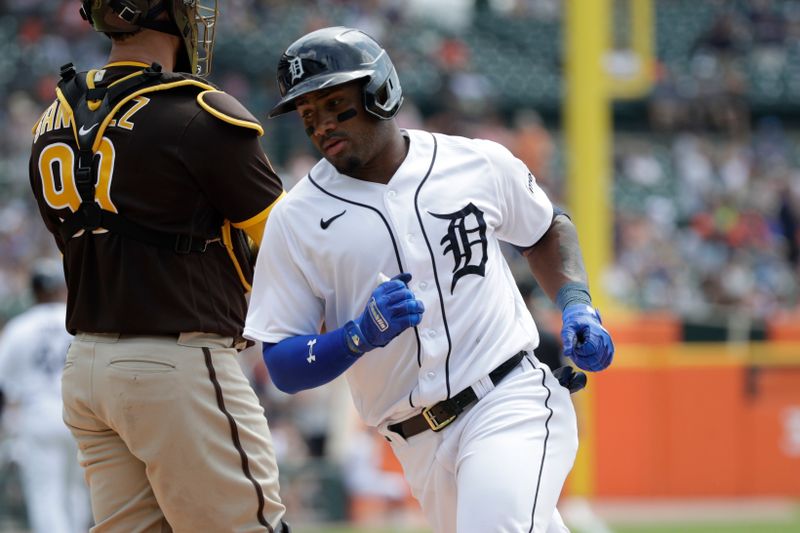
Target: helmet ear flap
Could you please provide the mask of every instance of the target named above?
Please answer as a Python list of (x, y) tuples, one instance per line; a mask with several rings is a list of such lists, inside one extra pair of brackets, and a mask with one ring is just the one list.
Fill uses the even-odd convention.
[(402, 91), (396, 71), (392, 65), (390, 72), (380, 84), (379, 72), (375, 74), (364, 87), (364, 97), (366, 110), (373, 115), (381, 119), (389, 119), (394, 117), (398, 112), (403, 102)]
[(82, 18), (91, 24), (96, 31), (107, 33), (129, 33), (134, 32), (145, 26), (153, 20), (155, 16), (163, 11), (162, 1), (154, 0), (82, 0), (80, 12)]

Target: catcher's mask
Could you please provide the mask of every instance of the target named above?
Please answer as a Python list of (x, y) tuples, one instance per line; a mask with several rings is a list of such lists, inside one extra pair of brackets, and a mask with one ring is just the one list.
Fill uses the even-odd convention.
[[(215, 33), (215, 23), (218, 12), (217, 0), (82, 0), (81, 15), (96, 30), (107, 34), (136, 32), (142, 27), (178, 36), (182, 42), (182, 50), (179, 54), (175, 70), (205, 76), (210, 72)], [(165, 10), (169, 16), (168, 20), (159, 17)]]
[(295, 99), (307, 93), (340, 85), (359, 79), (367, 80), (363, 85), (364, 107), (370, 114), (380, 119), (389, 119), (395, 116), (403, 102), (402, 91), (396, 71), (386, 51), (372, 38), (359, 30), (343, 27), (330, 27), (311, 32), (294, 42), (283, 54), (278, 64), (277, 79), (282, 98), (269, 113), (270, 118), (295, 110)]

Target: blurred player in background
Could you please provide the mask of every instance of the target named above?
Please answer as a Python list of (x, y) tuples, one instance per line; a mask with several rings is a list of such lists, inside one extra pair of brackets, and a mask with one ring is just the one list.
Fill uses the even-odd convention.
[(34, 533), (78, 533), (87, 531), (90, 524), (90, 511), (88, 493), (77, 457), (77, 447), (62, 418), (61, 374), (72, 337), (65, 329), (66, 305), (66, 289), (61, 265), (56, 260), (39, 260), (32, 269), (30, 283), (35, 305), (7, 323), (0, 337), (0, 387), (7, 403), (2, 411), (3, 428), (13, 440), (12, 454), (19, 466), (30, 527)]

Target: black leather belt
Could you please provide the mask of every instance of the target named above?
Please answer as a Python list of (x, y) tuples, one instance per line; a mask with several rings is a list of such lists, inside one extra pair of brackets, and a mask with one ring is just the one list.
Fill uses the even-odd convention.
[[(406, 439), (430, 429), (435, 432), (440, 431), (454, 421), (460, 413), (478, 399), (476, 394), (472, 387), (467, 387), (449, 399), (445, 400), (425, 409), (420, 413), (408, 419), (388, 426), (389, 430), (399, 434)], [(514, 369), (521, 361), (526, 353), (525, 351), (520, 351), (489, 373), (489, 377), (495, 386)]]

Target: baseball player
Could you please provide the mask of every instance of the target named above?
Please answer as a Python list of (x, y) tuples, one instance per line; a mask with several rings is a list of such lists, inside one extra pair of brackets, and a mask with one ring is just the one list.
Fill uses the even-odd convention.
[(88, 494), (77, 459), (77, 447), (62, 419), (62, 406), (60, 377), (71, 338), (64, 326), (66, 311), (63, 270), (56, 260), (39, 260), (31, 270), (31, 288), (35, 303), (31, 308), (9, 321), (0, 337), (0, 387), (9, 405), (3, 415), (4, 428), (13, 440), (13, 458), (18, 463), (31, 531), (37, 533), (78, 533), (87, 531), (90, 521)]
[(323, 157), (272, 212), (258, 260), (244, 335), (263, 341), (264, 360), (276, 385), (287, 393), (318, 386), (345, 372), (359, 415), (389, 440), (413, 492), (436, 532), (566, 532), (555, 505), (577, 450), (576, 420), (569, 392), (535, 356), (538, 332), (500, 250), (500, 240), (514, 244), (527, 258), (532, 272), (547, 294), (563, 309), (563, 337), (567, 355), (581, 368), (598, 372), (612, 362), (613, 343), (591, 301), (574, 226), (563, 213), (555, 209), (526, 167), (499, 144), (399, 128), (394, 119), (404, 97), (389, 55), (371, 38), (358, 30), (336, 27), (310, 32), (287, 48), (278, 65), (278, 83), (282, 97), (270, 116), (297, 110), (307, 134)]
[(81, 13), (94, 29), (111, 37), (110, 61), (100, 68), (78, 73), (72, 65), (63, 66), (55, 100), (35, 125), (29, 177), (42, 217), (63, 254), (68, 291), (66, 328), (75, 335), (63, 372), (64, 418), (78, 444), (79, 456), (90, 490), (96, 532), (231, 531), (286, 532), (273, 444), (264, 412), (237, 360), (251, 279), (250, 243), (260, 243), (264, 223), (284, 190), (260, 145), (261, 124), (237, 101), (201, 78), (210, 68), (217, 12), (217, 0), (83, 0)]

